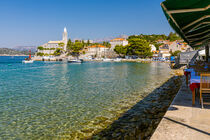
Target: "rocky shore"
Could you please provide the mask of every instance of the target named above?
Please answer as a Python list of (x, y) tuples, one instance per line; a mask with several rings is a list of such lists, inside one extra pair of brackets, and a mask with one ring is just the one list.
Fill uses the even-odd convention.
[(58, 136), (51, 136), (53, 137), (76, 140), (84, 139), (93, 140), (138, 140), (148, 140), (152, 135), (168, 108), (175, 96), (178, 92), (180, 88), (181, 84), (182, 76), (172, 76), (170, 79), (160, 86), (144, 97), (138, 97), (137, 102), (131, 103), (130, 107), (126, 102), (124, 107), (122, 106), (117, 110), (111, 110), (109, 111), (116, 115), (111, 118), (104, 116), (98, 116), (90, 122), (83, 124), (85, 126), (83, 129), (69, 133), (70, 132), (62, 133)]
[(179, 76), (174, 76), (165, 83), (160, 87), (156, 89), (150, 94), (145, 98), (132, 107), (131, 109), (126, 112), (109, 126), (105, 129), (98, 133), (93, 135), (90, 139), (99, 139), (108, 140), (112, 139), (119, 140), (142, 139), (146, 140), (150, 138), (153, 133), (167, 110), (173, 99), (177, 93), (180, 88), (181, 84), (181, 77)]

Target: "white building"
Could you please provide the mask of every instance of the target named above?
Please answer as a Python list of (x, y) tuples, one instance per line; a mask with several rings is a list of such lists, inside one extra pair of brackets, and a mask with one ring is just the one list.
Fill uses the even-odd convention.
[(167, 40), (163, 41), (165, 40), (161, 41), (158, 41), (164, 44), (160, 46), (159, 49), (159, 57), (165, 57), (163, 58), (170, 57), (171, 53), (170, 55), (170, 52), (181, 51), (179, 52), (193, 51), (193, 49), (186, 43), (182, 41), (184, 40), (177, 40), (172, 42)]
[(165, 58), (169, 58), (171, 55), (169, 51), (169, 46), (165, 44), (166, 45), (161, 46), (159, 49), (159, 57)]
[(121, 45), (125, 46), (128, 45), (128, 41), (126, 39), (122, 38), (116, 38), (110, 41), (111, 47), (110, 49), (113, 51), (116, 45)]
[(59, 48), (63, 49), (64, 53), (65, 51), (66, 53), (67, 49), (68, 35), (66, 27), (64, 29), (63, 36), (62, 40), (58, 41), (49, 41), (49, 42), (44, 44), (39, 47), (38, 48), (37, 52), (40, 53), (44, 54), (45, 55), (53, 55), (53, 54), (57, 48)]
[(151, 53), (152, 52), (156, 51), (156, 47), (152, 44), (150, 44), (151, 49)]
[(166, 43), (169, 47), (169, 51), (173, 52), (178, 51), (184, 52), (189, 51), (193, 51), (193, 50), (188, 44), (183, 42), (184, 41), (173, 41), (175, 42), (170, 42)]
[(91, 56), (93, 58), (98, 57), (96, 58), (100, 58), (106, 56), (106, 52), (107, 54), (109, 52), (109, 48), (106, 47), (102, 45), (92, 45), (94, 46), (90, 46), (87, 48), (85, 56)]

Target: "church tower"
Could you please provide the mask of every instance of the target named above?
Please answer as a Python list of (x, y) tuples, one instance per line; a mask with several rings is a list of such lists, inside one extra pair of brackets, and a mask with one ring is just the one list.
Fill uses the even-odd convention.
[(63, 41), (65, 45), (64, 46), (64, 51), (67, 51), (67, 45), (68, 39), (68, 35), (66, 27), (64, 29), (63, 36), (63, 40), (61, 41)]

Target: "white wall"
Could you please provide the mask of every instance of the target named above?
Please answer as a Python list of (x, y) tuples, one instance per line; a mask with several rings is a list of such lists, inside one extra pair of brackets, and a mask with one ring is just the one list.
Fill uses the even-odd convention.
[(114, 50), (115, 46), (117, 45), (121, 45), (125, 46), (128, 45), (128, 41), (126, 40), (122, 41), (114, 41), (110, 42), (111, 46), (111, 48), (109, 49)]

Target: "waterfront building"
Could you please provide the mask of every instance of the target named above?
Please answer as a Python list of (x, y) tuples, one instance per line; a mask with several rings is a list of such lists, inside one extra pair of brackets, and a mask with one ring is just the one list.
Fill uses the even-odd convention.
[(159, 51), (158, 50), (156, 51), (151, 52), (153, 53), (153, 57), (159, 57)]
[(106, 56), (107, 55), (105, 54), (109, 52), (109, 48), (106, 47), (102, 45), (93, 45), (88, 47), (87, 46), (85, 56), (91, 56), (93, 58), (98, 57), (96, 58), (101, 58)]
[(170, 54), (169, 50), (169, 46), (165, 44), (159, 47), (159, 57), (165, 58), (169, 58), (171, 54)]
[(189, 51), (193, 51), (193, 49), (186, 43), (182, 40), (171, 41), (167, 40), (158, 40), (157, 43), (162, 44), (164, 44), (159, 47), (161, 47), (165, 45), (167, 45), (169, 50), (169, 51), (173, 52), (178, 51), (184, 52)]
[(159, 57), (168, 57), (170, 56), (170, 52), (180, 51), (181, 52), (193, 51), (193, 49), (186, 43), (182, 41), (184, 40), (180, 40), (172, 41), (172, 42), (168, 40), (162, 41), (164, 40), (159, 40), (158, 43), (160, 43), (160, 42), (164, 44), (160, 46), (159, 49), (160, 50), (159, 53)]
[(128, 41), (124, 38), (117, 38), (113, 39), (110, 41), (111, 47), (110, 49), (113, 51), (116, 45), (121, 45), (125, 46), (128, 45)]
[(169, 50), (172, 52), (179, 51), (184, 52), (189, 51), (193, 51), (193, 49), (188, 45), (186, 45), (188, 44), (182, 41), (176, 40), (178, 41), (170, 42), (168, 44), (169, 46)]
[(41, 53), (45, 55), (53, 55), (53, 54), (57, 48), (61, 48), (63, 50), (64, 54), (67, 50), (68, 35), (66, 27), (64, 29), (62, 40), (58, 41), (49, 41), (49, 42), (42, 45), (38, 47), (37, 53)]

